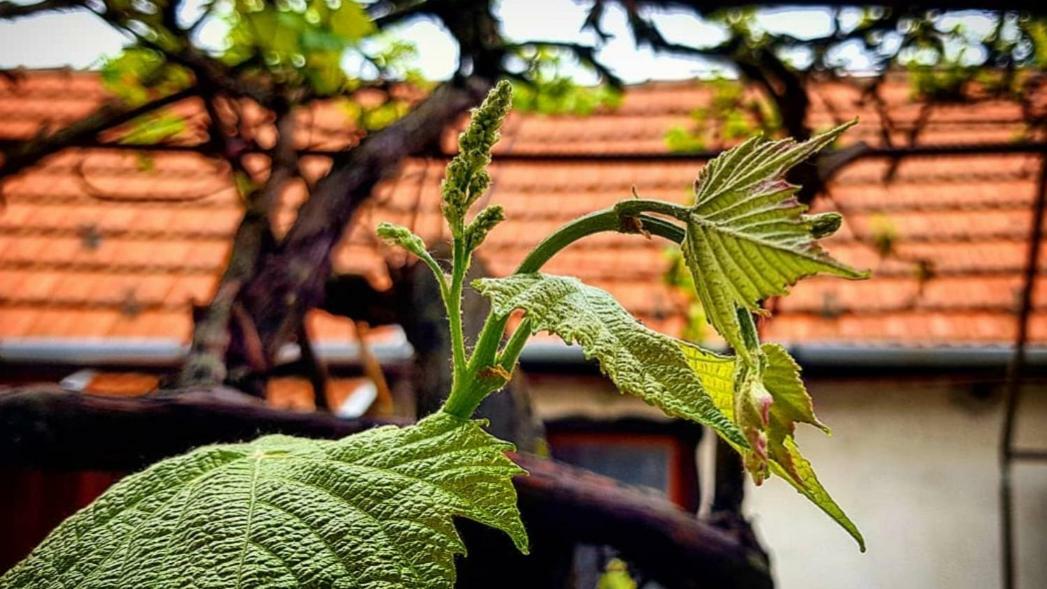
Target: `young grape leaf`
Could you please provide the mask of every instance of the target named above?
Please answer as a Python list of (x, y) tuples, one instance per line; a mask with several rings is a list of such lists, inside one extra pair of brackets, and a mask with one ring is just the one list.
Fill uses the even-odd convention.
[(247, 587), (452, 588), (455, 580), (454, 556), (465, 551), (451, 517), (466, 517), (507, 532), (521, 551), (527, 551), (527, 537), (519, 516), (511, 478), (524, 472), (504, 455), (512, 446), (485, 433), (479, 423), (439, 413), (409, 427), (382, 427), (336, 441), (319, 441), (283, 436), (267, 436), (246, 444), (209, 446), (159, 463), (116, 484), (99, 499), (61, 524), (29, 557), (0, 578), (0, 588), (32, 587), (37, 588)]
[(854, 279), (866, 278), (868, 274), (851, 268), (831, 258), (817, 243), (815, 235), (824, 236), (825, 228), (818, 218), (802, 215), (807, 208), (794, 197), (797, 187), (781, 179), (784, 173), (837, 138), (852, 122), (798, 144), (791, 139), (768, 142), (757, 136), (720, 155), (703, 168), (696, 182), (696, 200), (689, 219), (682, 251), (694, 279), (697, 293), (711, 324), (741, 356), (750, 357), (750, 352), (745, 346), (736, 314), (737, 307), (761, 313), (759, 302), (767, 297), (786, 294), (789, 287), (805, 276), (822, 273)]
[(800, 367), (784, 348), (777, 344), (763, 344), (761, 348), (767, 359), (767, 365), (763, 372), (763, 382), (774, 398), (769, 421), (769, 431), (771, 447), (794, 434), (796, 423), (806, 423), (820, 429), (827, 434), (831, 433), (829, 428), (817, 419), (814, 413), (812, 400), (800, 376)]
[(769, 440), (768, 433), (770, 418), (774, 403), (774, 397), (764, 384), (762, 363), (750, 364), (743, 359), (735, 364), (734, 387), (734, 420), (745, 436), (750, 446), (750, 450), (743, 453), (745, 469), (751, 474), (755, 484), (760, 485), (769, 475)]
[(473, 285), (479, 292), (491, 299), (494, 313), (504, 316), (516, 309), (525, 310), (533, 330), (552, 332), (568, 343), (579, 343), (587, 358), (597, 358), (602, 369), (623, 392), (630, 393), (659, 408), (669, 415), (688, 419), (710, 426), (741, 447), (746, 447), (747, 443), (739, 430), (714, 404), (689, 366), (675, 340), (641, 325), (605, 291), (586, 285), (575, 278), (537, 274), (519, 274), (501, 278), (476, 280)]
[[(796, 422), (808, 423), (828, 433), (828, 428), (815, 418), (811, 399), (799, 376), (799, 367), (783, 347), (775, 344), (764, 344), (761, 348), (767, 362), (762, 374), (762, 383), (772, 396), (767, 437), (769, 470), (785, 480), (842, 526), (857, 542), (861, 550), (865, 550), (864, 538), (858, 529), (820, 483), (810, 463), (800, 453), (793, 436)], [(688, 363), (698, 376), (717, 407), (730, 419), (736, 419), (734, 390), (737, 366), (745, 361), (733, 357), (718, 355), (681, 340), (679, 345)], [(748, 451), (728, 439), (732, 446), (744, 456)]]

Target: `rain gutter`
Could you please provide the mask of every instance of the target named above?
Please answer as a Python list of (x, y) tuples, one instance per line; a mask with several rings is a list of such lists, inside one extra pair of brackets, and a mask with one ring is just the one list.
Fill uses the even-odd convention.
[[(1013, 347), (1005, 344), (995, 344), (975, 346), (910, 346), (828, 343), (786, 345), (790, 352), (803, 367), (810, 369), (841, 369), (846, 368), (879, 369), (888, 368), (906, 370), (963, 369), (969, 370), (1005, 369), (1013, 353)], [(587, 364), (580, 348), (553, 341), (536, 341), (526, 345), (520, 360), (525, 365), (565, 369), (576, 366)], [(1027, 349), (1027, 360), (1030, 367), (1047, 367), (1047, 347), (1035, 347)]]
[[(787, 346), (798, 362), (806, 368), (1003, 369), (1013, 354), (1012, 346), (1003, 344), (974, 346), (918, 346), (865, 345), (838, 343), (812, 343)], [(89, 339), (22, 338), (0, 340), (0, 364), (44, 364), (78, 366), (95, 366), (164, 367), (176, 365), (186, 353), (186, 346), (179, 341), (163, 339)], [(528, 343), (520, 357), (525, 368), (575, 369), (590, 365), (579, 347), (549, 340), (539, 340)], [(370, 343), (369, 347), (380, 362), (387, 365), (401, 365), (410, 361), (414, 350), (401, 332), (394, 336)], [(356, 365), (359, 360), (359, 345), (355, 342), (321, 342), (317, 344), (318, 354), (330, 365)], [(1027, 350), (1027, 362), (1030, 367), (1047, 367), (1047, 347), (1032, 347)], [(282, 353), (288, 361), (298, 356), (297, 346), (290, 346)]]
[[(68, 365), (73, 366), (117, 366), (155, 368), (174, 366), (181, 361), (188, 349), (184, 343), (175, 340), (161, 339), (98, 339), (21, 338), (0, 340), (0, 364)], [(397, 336), (368, 344), (370, 351), (382, 364), (393, 365), (406, 363), (412, 358), (413, 350), (401, 333)], [(331, 365), (356, 365), (360, 357), (359, 345), (355, 342), (323, 342), (316, 345), (318, 355)], [(283, 360), (291, 360), (299, 356), (297, 345), (290, 345), (280, 352)]]

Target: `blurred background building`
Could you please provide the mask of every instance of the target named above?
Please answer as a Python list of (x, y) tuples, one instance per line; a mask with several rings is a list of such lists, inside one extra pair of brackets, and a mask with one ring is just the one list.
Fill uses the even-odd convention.
[[(844, 213), (844, 227), (825, 246), (840, 260), (874, 272), (866, 283), (814, 278), (797, 285), (789, 297), (768, 302), (774, 316), (760, 322), (763, 337), (785, 344), (802, 365), (819, 415), (834, 430), (831, 439), (813, 430), (797, 434), (821, 479), (866, 534), (870, 552), (861, 555), (836, 526), (778, 479), (746, 492), (745, 514), (751, 518), (781, 587), (995, 587), (1001, 575), (999, 459), (1009, 363), (1024, 320), (1028, 350), (1013, 439), (1015, 448), (1047, 448), (1043, 370), (1047, 365), (1047, 262), (1042, 257), (1032, 273), (1032, 305), (1021, 313), (1036, 201), (1044, 186), (1043, 132), (1032, 123), (1047, 104), (1040, 85), (1020, 100), (971, 90), (976, 100), (927, 101), (913, 72), (893, 71), (886, 75), (810, 80), (805, 124), (815, 131), (860, 118), (837, 148), (838, 159), (818, 162), (816, 175), (824, 180), (812, 209)], [(192, 338), (194, 306), (206, 305), (218, 287), (244, 207), (233, 174), (207, 151), (207, 109), (191, 96), (166, 108), (184, 122), (158, 146), (121, 143), (122, 130), (74, 144), (2, 182), (0, 217), (0, 385), (59, 381), (70, 390), (124, 397), (146, 394), (180, 363)], [(640, 82), (625, 86), (621, 96), (582, 113), (514, 112), (507, 121), (494, 158), (488, 202), (504, 205), (508, 221), (490, 236), (478, 256), (486, 273), (509, 274), (540, 238), (567, 221), (635, 194), (686, 203), (702, 164), (747, 132), (767, 128), (757, 88), (719, 79)], [(543, 424), (551, 456), (659, 491), (685, 509), (708, 513), (714, 498), (713, 442), (698, 429), (665, 420), (659, 411), (616, 391), (576, 349), (540, 336), (525, 347), (521, 362), (536, 419)], [(444, 238), (438, 187), (463, 119), (455, 119), (435, 147), (404, 159), (358, 212), (333, 253), (333, 274), (374, 297), (389, 292), (409, 261), (374, 238), (379, 220), (407, 224), (436, 248)], [(360, 417), (382, 402), (411, 406), (413, 349), (400, 325), (370, 317), (370, 326), (340, 315), (348, 303), (333, 283), (326, 309), (310, 310), (306, 331), (331, 377), (320, 403), (347, 417)], [(676, 261), (658, 241), (618, 235), (596, 237), (571, 247), (545, 267), (549, 273), (570, 274), (610, 292), (648, 327), (722, 347), (674, 273)], [(39, 68), (10, 72), (0, 79), (0, 145), (12, 146), (89, 116), (112, 95), (97, 72)], [(282, 188), (272, 219), (278, 238), (290, 228), (314, 181), (329, 171), (334, 154), (356, 144), (366, 131), (340, 101), (327, 99), (295, 112), (301, 176)], [(1047, 586), (1047, 468), (1018, 461), (1013, 474), (1017, 574), (1022, 587)], [(61, 505), (85, 502), (110, 482), (104, 475), (86, 475), (62, 489), (24, 482), (0, 491), (28, 528), (43, 534)], [(292, 345), (264, 391), (271, 405), (305, 412), (317, 408), (310, 379), (293, 369), (305, 350)], [(273, 118), (247, 110), (258, 142), (271, 145), (276, 134)], [(250, 173), (264, 176), (270, 162), (260, 155), (243, 160)], [(414, 105), (424, 93), (401, 86), (403, 102)], [(713, 119), (739, 124), (734, 134)], [(27, 536), (16, 551), (38, 541)]]

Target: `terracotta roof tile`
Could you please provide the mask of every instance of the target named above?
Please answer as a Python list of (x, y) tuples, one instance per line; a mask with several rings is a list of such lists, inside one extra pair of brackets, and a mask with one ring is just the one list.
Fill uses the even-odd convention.
[(350, 322), (323, 312), (313, 312), (309, 317), (306, 326), (311, 336), (316, 339), (322, 341), (348, 341), (355, 333)]
[(32, 326), (36, 318), (37, 309), (33, 307), (19, 306), (14, 305), (5, 301), (0, 306), (0, 338), (17, 338), (26, 337)]
[(863, 235), (875, 234), (879, 227), (886, 226), (911, 241), (915, 240), (936, 242), (947, 241), (980, 241), (994, 239), (1010, 239), (1021, 241), (1027, 238), (1031, 217), (1030, 207), (978, 211), (975, 215), (969, 210), (924, 211), (848, 212), (847, 222), (853, 232)]
[(266, 400), (269, 405), (277, 408), (301, 411), (312, 411), (316, 408), (312, 389), (309, 382), (301, 378), (289, 377), (279, 377), (268, 380), (266, 391)]
[(92, 375), (83, 390), (84, 393), (94, 395), (127, 397), (140, 396), (156, 389), (159, 383), (159, 378), (155, 375), (140, 373), (110, 372), (97, 372)]
[(194, 274), (173, 276), (173, 283), (171, 288), (167, 293), (163, 301), (167, 305), (187, 306), (194, 303), (200, 305), (205, 304), (211, 298), (218, 283), (218, 276), (206, 272), (206, 274)]
[[(311, 411), (315, 409), (315, 398), (310, 384), (306, 379), (295, 377), (281, 377), (268, 380), (266, 392), (266, 399), (270, 406), (301, 411)], [(340, 406), (350, 394), (367, 381), (363, 378), (331, 378), (327, 384), (327, 394), (329, 406), (334, 407)]]
[[(6, 181), (1, 190), (7, 205), (0, 211), (0, 337), (174, 337), (186, 342), (191, 330), (189, 304), (205, 302), (213, 292), (241, 213), (226, 167), (189, 153), (139, 154), (101, 149), (69, 149)], [(865, 284), (816, 277), (797, 286), (765, 327), (771, 337), (792, 342), (935, 343), (1005, 343), (1013, 334), (1015, 295), (1025, 257), (1025, 240), (1039, 160), (1022, 154), (861, 159), (839, 172), (815, 210), (841, 209), (848, 217), (844, 228), (827, 246), (840, 259), (875, 270), (876, 276)], [(484, 201), (504, 205), (510, 220), (491, 234), (479, 257), (495, 275), (511, 272), (537, 240), (568, 219), (629, 198), (634, 188), (641, 196), (687, 202), (700, 160), (496, 160), (491, 169), (493, 186)], [(670, 126), (691, 123), (690, 112), (711, 99), (708, 88), (691, 82), (651, 84), (629, 88), (619, 109), (583, 118), (512, 114), (497, 150), (503, 154), (665, 154), (664, 134)], [(684, 299), (661, 281), (667, 266), (664, 243), (632, 236), (600, 235), (576, 244), (550, 262), (547, 272), (572, 274), (609, 291), (648, 325), (677, 334), (683, 327)], [(447, 237), (438, 211), (443, 159), (406, 160), (398, 174), (379, 185), (370, 204), (362, 208), (334, 254), (335, 270), (363, 273), (378, 287), (388, 286), (387, 263), (403, 263), (404, 255), (377, 243), (372, 230), (379, 219), (408, 224), (433, 244)], [(0, 139), (25, 139), (40, 129), (79, 118), (106, 97), (95, 76), (62, 72), (28, 73), (17, 86), (0, 80)], [(994, 101), (971, 105), (934, 107), (916, 140), (923, 145), (1013, 141), (1021, 130), (1021, 110), (1014, 102)], [(816, 86), (810, 124), (817, 129), (857, 114), (864, 123), (846, 139), (881, 143), (877, 110), (858, 104), (859, 89), (836, 82)], [(358, 137), (337, 105), (320, 104), (304, 117), (299, 145), (336, 148), (354, 143)], [(890, 79), (883, 88), (897, 143), (904, 145), (922, 107), (912, 101), (904, 79)], [(346, 320), (314, 312), (308, 322), (320, 341), (352, 341), (354, 330)], [(276, 221), (279, 229), (288, 228), (305, 195), (301, 184), (285, 189)], [(1040, 280), (1033, 337), (1047, 343), (1047, 282)], [(331, 166), (328, 158), (309, 155), (301, 160), (306, 175), (315, 180)], [(894, 234), (893, 256), (881, 259), (869, 242), (887, 229)], [(912, 260), (927, 260), (933, 275), (921, 283)], [(199, 119), (199, 104), (187, 100), (174, 108)], [(263, 174), (267, 161), (259, 155), (248, 166)], [(453, 150), (455, 130), (448, 130), (443, 146)], [(249, 114), (265, 128), (264, 112)]]
[(45, 307), (33, 309), (34, 319), (22, 335), (29, 337), (68, 338), (77, 339), (103, 339), (110, 335), (110, 330), (119, 319), (119, 312), (86, 308)]
[[(1013, 340), (1015, 325), (1013, 314), (964, 310), (955, 312), (921, 312), (897, 313), (885, 316), (877, 314), (862, 315), (858, 314), (844, 316), (831, 320), (814, 320), (808, 316), (796, 314), (782, 314), (769, 322), (765, 332), (768, 338), (788, 342), (825, 342), (844, 343), (873, 342), (885, 344), (912, 345), (935, 343), (958, 345), (996, 344)], [(1032, 320), (1030, 337), (1035, 341), (1044, 341), (1047, 334), (1047, 320), (1041, 315)]]
[(108, 326), (108, 330), (102, 335), (106, 337), (117, 338), (170, 339), (177, 341), (187, 342), (191, 334), (191, 319), (188, 311), (180, 310), (162, 310), (158, 311), (145, 311), (132, 315), (117, 311), (109, 313), (112, 319)]
[(46, 300), (54, 295), (57, 286), (66, 279), (66, 275), (58, 272), (36, 272), (24, 271), (5, 271), (0, 279), (5, 284), (3, 288), (5, 293), (3, 298), (8, 301), (21, 300)]

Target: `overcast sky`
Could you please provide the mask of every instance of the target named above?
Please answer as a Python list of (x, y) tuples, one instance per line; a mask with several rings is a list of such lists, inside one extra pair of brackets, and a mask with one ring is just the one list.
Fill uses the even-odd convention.
[[(0, 68), (29, 67), (33, 68), (70, 66), (80, 68), (96, 66), (104, 57), (117, 54), (127, 40), (93, 15), (85, 12), (48, 14), (0, 23)], [(697, 60), (654, 55), (649, 49), (637, 50), (627, 32), (625, 16), (615, 5), (605, 15), (605, 29), (616, 37), (605, 44), (598, 55), (625, 82), (638, 82), (650, 79), (685, 79), (720, 72), (714, 64)], [(506, 37), (512, 40), (533, 40), (593, 42), (593, 34), (580, 32), (589, 2), (578, 3), (568, 0), (501, 0), (498, 10)], [(429, 79), (444, 79), (452, 73), (457, 64), (457, 49), (445, 31), (434, 21), (422, 20), (392, 30), (394, 35), (413, 41), (419, 49), (421, 70)], [(785, 31), (799, 37), (811, 37), (826, 33), (832, 24), (829, 12), (820, 8), (762, 10), (758, 17), (760, 25), (767, 29)], [(694, 46), (711, 45), (722, 39), (722, 31), (684, 12), (655, 13), (654, 20), (668, 40)], [(858, 47), (844, 47), (838, 57), (859, 72), (867, 62)], [(200, 40), (204, 45), (217, 46), (225, 33), (219, 23), (201, 28)], [(963, 21), (976, 29), (992, 25), (988, 18), (968, 14)], [(844, 12), (845, 22), (859, 18), (858, 10)], [(582, 82), (592, 81), (591, 75), (580, 71), (575, 73)], [(193, 13), (199, 2), (189, 1), (186, 13)]]

